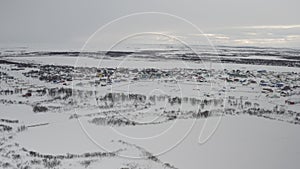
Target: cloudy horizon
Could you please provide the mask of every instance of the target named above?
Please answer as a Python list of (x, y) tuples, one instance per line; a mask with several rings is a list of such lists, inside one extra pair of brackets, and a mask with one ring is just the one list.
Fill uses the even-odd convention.
[[(0, 19), (1, 23), (0, 32), (1, 37), (0, 42), (1, 47), (12, 47), (25, 46), (31, 48), (70, 49), (77, 50), (82, 48), (90, 36), (106, 24), (118, 19), (136, 13), (150, 12), (168, 14), (182, 18), (198, 27), (203, 32), (197, 32), (187, 23), (178, 23), (182, 20), (172, 20), (172, 17), (161, 19), (160, 16), (134, 19), (128, 18), (121, 20), (122, 24), (115, 28), (110, 25), (105, 28), (110, 30), (102, 33), (106, 36), (99, 36), (103, 42), (112, 41), (111, 44), (133, 33), (150, 32), (154, 32), (158, 34), (165, 34), (169, 36), (175, 37), (192, 45), (197, 41), (204, 36), (210, 40), (213, 45), (240, 46), (274, 47), (293, 48), (299, 48), (300, 44), (300, 25), (297, 13), (298, 1), (294, 0), (283, 2), (279, 0), (274, 1), (268, 0), (264, 2), (256, 0), (249, 2), (241, 2), (237, 0), (217, 1), (218, 0), (196, 2), (192, 1), (181, 2), (181, 1), (172, 1), (172, 6), (170, 1), (128, 1), (118, 2), (112, 1), (108, 2), (90, 1), (86, 3), (83, 1), (58, 1), (42, 2), (30, 0), (25, 2), (11, 1), (2, 1), (0, 7)], [(120, 29), (124, 29), (122, 35)]]

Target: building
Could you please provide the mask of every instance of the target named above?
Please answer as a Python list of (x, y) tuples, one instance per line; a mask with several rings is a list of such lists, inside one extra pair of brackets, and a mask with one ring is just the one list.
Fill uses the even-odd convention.
[(292, 98), (288, 99), (284, 102), (291, 105), (297, 104), (300, 104), (300, 98)]

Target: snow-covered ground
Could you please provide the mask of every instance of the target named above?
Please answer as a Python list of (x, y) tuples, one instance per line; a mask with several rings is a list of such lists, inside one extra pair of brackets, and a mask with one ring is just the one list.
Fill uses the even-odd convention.
[[(143, 57), (137, 58), (136, 54), (119, 57), (107, 57), (101, 60), (94, 55), (87, 57), (67, 56), (63, 55), (39, 56), (21, 53), (8, 55), (2, 54), (0, 66), (1, 85), (0, 92), (0, 160), (0, 168), (55, 168), (192, 168), (297, 168), (298, 164), (300, 135), (300, 105), (297, 101), (300, 95), (299, 85), (299, 67), (291, 67), (274, 65), (246, 64), (231, 62), (222, 63), (215, 60), (216, 56), (212, 56), (213, 60), (198, 61), (174, 59), (173, 55), (184, 54), (184, 51), (156, 51), (155, 54), (163, 54), (173, 58), (146, 57), (145, 51), (141, 50)], [(279, 52), (296, 60), (291, 50), (279, 49), (277, 53), (272, 49), (233, 49), (229, 51), (220, 49), (225, 58), (242, 53), (237, 59), (245, 57), (249, 60), (262, 58), (257, 56), (263, 55), (265, 60), (291, 61), (292, 59), (277, 56)]]
[[(15, 139), (22, 147), (42, 153), (49, 154), (63, 154), (70, 153), (79, 154), (89, 152), (108, 150), (119, 149), (116, 145), (112, 144), (111, 140), (117, 140), (121, 139), (142, 147), (153, 153), (156, 152), (159, 158), (174, 165), (179, 168), (197, 168), (201, 167), (208, 168), (284, 168), (294, 168), (300, 154), (298, 146), (300, 139), (299, 126), (282, 122), (268, 120), (246, 115), (236, 117), (232, 116), (222, 117), (220, 125), (207, 142), (199, 145), (199, 138), (205, 119), (195, 120), (181, 120), (174, 122), (169, 122), (158, 126), (154, 125), (147, 126), (112, 128), (108, 126), (95, 126), (85, 122), (82, 123), (83, 129), (77, 120), (69, 121), (61, 114), (55, 114), (53, 119), (46, 114), (35, 115), (28, 110), (28, 106), (2, 106), (1, 109), (7, 112), (11, 112), (9, 115), (3, 114), (2, 118), (19, 119), (28, 123), (47, 122), (51, 122), (50, 125), (33, 128), (27, 131), (20, 133)], [(209, 130), (214, 127), (208, 118), (207, 126), (203, 129)], [(157, 135), (167, 130), (166, 134)], [(154, 138), (142, 139), (153, 136), (158, 136)], [(122, 154), (122, 156), (132, 156), (129, 154)], [(176, 143), (182, 139), (184, 140), (178, 144)], [(119, 132), (127, 137), (121, 136)], [(87, 134), (92, 137), (90, 139)], [(185, 138), (186, 132), (188, 134)], [(168, 152), (168, 148), (171, 148)]]
[(129, 56), (121, 58), (108, 58), (106, 57), (94, 58), (79, 56), (70, 56), (66, 57), (60, 56), (42, 56), (44, 57), (36, 56), (28, 57), (7, 57), (7, 59), (28, 62), (44, 64), (65, 65), (73, 66), (78, 67), (110, 67), (114, 68), (116, 67), (139, 68), (153, 68), (166, 69), (181, 68), (179, 67), (188, 68), (195, 68), (218, 69), (222, 70), (223, 69), (227, 69), (232, 70), (230, 69), (253, 70), (264, 69), (270, 71), (284, 72), (289, 71), (294, 71), (299, 72), (299, 68), (291, 67), (278, 66), (260, 65), (262, 66), (255, 65), (251, 65), (226, 63), (219, 63), (203, 61), (194, 62), (177, 60), (171, 60), (150, 59), (151, 60), (145, 59), (133, 58)]

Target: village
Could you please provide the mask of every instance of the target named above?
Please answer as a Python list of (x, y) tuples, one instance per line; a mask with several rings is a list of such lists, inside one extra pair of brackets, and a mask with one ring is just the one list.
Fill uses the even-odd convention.
[[(4, 96), (13, 95), (20, 96), (13, 102), (32, 105), (34, 112), (58, 111), (63, 108), (63, 110), (69, 109), (70, 110), (75, 107), (82, 108), (89, 106), (105, 111), (111, 107), (125, 109), (133, 115), (137, 110), (148, 109), (151, 107), (156, 107), (155, 112), (159, 114), (159, 110), (164, 109), (165, 118), (161, 122), (179, 118), (209, 117), (209, 115), (236, 114), (246, 113), (261, 116), (265, 113), (264, 117), (268, 118), (286, 121), (293, 123), (299, 123), (299, 116), (298, 107), (300, 104), (300, 85), (299, 72), (279, 72), (264, 70), (243, 70), (235, 69), (229, 70), (225, 69), (221, 70), (215, 69), (190, 69), (184, 68), (168, 69), (146, 68), (141, 69), (135, 68), (110, 68), (78, 67), (66, 66), (29, 64), (11, 63), (1, 67), (1, 83), (6, 84), (1, 86), (0, 95)], [(147, 94), (153, 84), (163, 87), (169, 86), (164, 95), (155, 93), (151, 95)], [(130, 95), (124, 93), (122, 89), (128, 87), (128, 85), (132, 86), (135, 90), (129, 92), (140, 95), (143, 99), (143, 103), (135, 98), (130, 98)], [(105, 97), (109, 94), (115, 95), (113, 102)], [(129, 98), (130, 103), (124, 106), (124, 100), (118, 98)], [(169, 105), (162, 107), (157, 106), (166, 101)], [(95, 97), (97, 101), (97, 105), (90, 103)], [(177, 87), (180, 86), (181, 98), (178, 92), (173, 92), (180, 89)], [(38, 102), (30, 100), (39, 100), (36, 98), (44, 98)], [(213, 109), (208, 109), (212, 103), (214, 104)], [(109, 122), (101, 122), (101, 124), (112, 124)], [(278, 116), (278, 114), (283, 114), (287, 116)], [(23, 79), (32, 79), (30, 82)], [(55, 107), (52, 101), (56, 102)], [(132, 108), (130, 105), (136, 105)], [(276, 117), (272, 117), (274, 113)]]
[[(295, 98), (300, 95), (299, 72), (278, 72), (263, 70), (265, 69), (254, 71), (234, 69), (232, 70), (223, 69), (225, 70), (189, 69), (162, 69), (148, 68), (144, 69), (130, 68), (83, 68), (76, 68), (69, 66), (56, 66), (44, 65), (39, 67), (39, 70), (33, 70), (23, 73), (24, 76), (33, 78), (37, 78), (41, 81), (54, 84), (61, 84), (65, 86), (75, 85), (81, 85), (85, 82), (92, 86), (101, 87), (117, 84), (121, 82), (128, 82), (149, 81), (154, 80), (163, 82), (184, 83), (193, 83), (199, 85), (202, 83), (209, 83), (219, 81), (223, 83), (227, 83), (231, 90), (237, 89), (235, 85), (241, 86), (259, 87), (262, 94), (269, 98), (278, 98), (282, 97), (287, 99), (285, 100), (287, 104), (299, 104), (300, 100)], [(14, 78), (10, 76), (6, 77), (3, 75), (2, 79), (11, 79)], [(5, 93), (4, 88), (0, 93)], [(7, 94), (9, 91), (5, 90)]]

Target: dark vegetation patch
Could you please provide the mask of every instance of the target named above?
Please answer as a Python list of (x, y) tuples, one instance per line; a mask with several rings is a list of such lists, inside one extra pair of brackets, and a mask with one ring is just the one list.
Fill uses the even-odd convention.
[(33, 108), (33, 110), (35, 113), (40, 112), (44, 112), (48, 111), (48, 108), (44, 106), (35, 105)]

